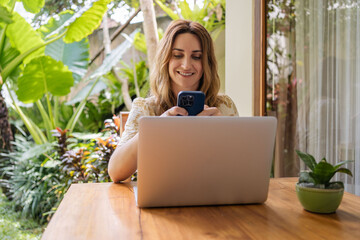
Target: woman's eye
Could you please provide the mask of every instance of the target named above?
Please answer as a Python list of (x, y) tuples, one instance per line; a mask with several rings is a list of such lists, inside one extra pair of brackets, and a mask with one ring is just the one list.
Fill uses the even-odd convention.
[(193, 59), (197, 60), (201, 60), (201, 56), (193, 56)]
[(175, 55), (177, 54), (173, 55), (175, 59), (176, 58), (181, 58), (183, 56), (181, 55)]

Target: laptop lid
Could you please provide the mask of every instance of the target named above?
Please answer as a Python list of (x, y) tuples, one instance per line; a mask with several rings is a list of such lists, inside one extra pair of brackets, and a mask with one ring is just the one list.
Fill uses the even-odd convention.
[(262, 203), (267, 199), (271, 165), (272, 163), (277, 120), (273, 117), (142, 117), (139, 121), (138, 166), (137, 203), (138, 207), (154, 207), (200, 205)]

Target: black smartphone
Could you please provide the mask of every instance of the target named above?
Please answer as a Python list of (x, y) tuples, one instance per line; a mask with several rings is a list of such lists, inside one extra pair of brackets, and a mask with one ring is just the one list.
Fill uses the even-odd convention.
[(205, 95), (203, 92), (199, 91), (180, 91), (178, 95), (177, 104), (178, 106), (186, 109), (188, 113), (189, 116), (194, 116), (198, 114), (203, 111), (205, 102)]

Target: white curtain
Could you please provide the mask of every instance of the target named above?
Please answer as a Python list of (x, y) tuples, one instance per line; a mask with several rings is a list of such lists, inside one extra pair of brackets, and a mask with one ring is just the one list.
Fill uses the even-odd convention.
[(335, 179), (344, 181), (346, 191), (360, 195), (360, 4), (358, 0), (298, 0), (295, 5), (296, 25), (296, 73), (298, 108), (297, 130), (299, 150), (308, 152), (318, 160), (324, 157), (332, 164), (345, 160), (354, 160), (352, 164), (345, 165), (353, 172), (353, 177), (337, 173)]

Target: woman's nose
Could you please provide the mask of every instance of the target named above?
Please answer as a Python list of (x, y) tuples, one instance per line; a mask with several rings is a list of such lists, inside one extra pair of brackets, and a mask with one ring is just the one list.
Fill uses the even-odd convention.
[(190, 68), (191, 64), (191, 59), (189, 58), (183, 58), (182, 65), (182, 67), (186, 69)]

